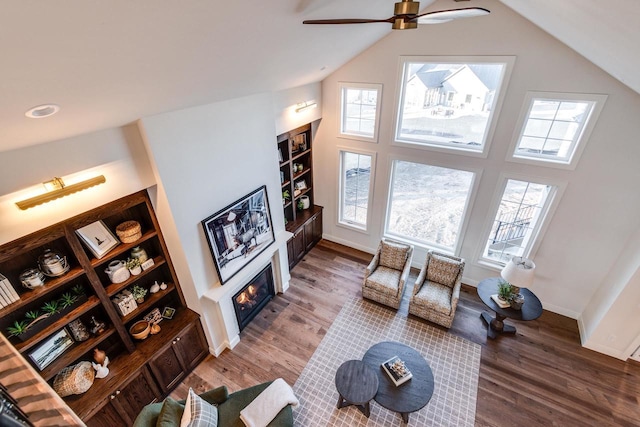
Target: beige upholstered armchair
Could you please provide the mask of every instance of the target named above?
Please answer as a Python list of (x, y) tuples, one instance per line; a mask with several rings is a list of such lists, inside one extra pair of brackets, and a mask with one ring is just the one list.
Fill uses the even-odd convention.
[(428, 251), (424, 265), (416, 281), (409, 307), (409, 312), (417, 316), (448, 328), (450, 328), (453, 321), (459, 298), (462, 277), (465, 264), (464, 259), (432, 251)]
[(413, 251), (413, 246), (389, 240), (382, 240), (374, 257), (365, 272), (363, 287), (362, 292), (364, 298), (370, 299), (394, 308), (398, 310), (402, 298), (406, 280), (409, 274)]

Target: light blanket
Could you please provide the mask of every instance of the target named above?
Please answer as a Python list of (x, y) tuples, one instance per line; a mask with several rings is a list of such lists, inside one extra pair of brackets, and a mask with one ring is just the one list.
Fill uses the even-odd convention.
[(241, 419), (247, 427), (266, 427), (286, 405), (298, 406), (299, 402), (292, 389), (282, 378), (278, 378), (264, 390), (246, 407), (240, 413)]

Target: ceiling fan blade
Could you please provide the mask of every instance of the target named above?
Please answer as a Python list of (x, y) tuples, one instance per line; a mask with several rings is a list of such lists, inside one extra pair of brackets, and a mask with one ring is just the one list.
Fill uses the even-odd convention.
[(420, 24), (432, 24), (448, 22), (455, 19), (474, 17), (488, 15), (490, 11), (483, 8), (471, 7), (473, 8), (468, 8), (448, 10), (429, 12), (416, 16), (415, 20)]
[(311, 20), (307, 20), (303, 21), (303, 24), (350, 24), (373, 23), (388, 23), (392, 22), (392, 18), (382, 20), (368, 19), (329, 19)]

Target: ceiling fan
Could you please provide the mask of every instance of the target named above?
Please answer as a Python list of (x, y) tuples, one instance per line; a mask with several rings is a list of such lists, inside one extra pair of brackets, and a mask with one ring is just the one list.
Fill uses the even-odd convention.
[(430, 12), (419, 14), (419, 1), (403, 0), (395, 4), (394, 15), (387, 19), (333, 19), (305, 20), (302, 24), (351, 24), (374, 23), (392, 23), (392, 29), (416, 29), (418, 24), (432, 24), (448, 22), (455, 19), (488, 15), (490, 11), (483, 8), (474, 7)]

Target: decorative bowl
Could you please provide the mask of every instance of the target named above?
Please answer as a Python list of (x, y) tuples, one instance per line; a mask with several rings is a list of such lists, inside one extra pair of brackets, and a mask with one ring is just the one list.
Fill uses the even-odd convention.
[(144, 320), (140, 320), (133, 324), (129, 330), (130, 334), (136, 339), (143, 340), (147, 338), (151, 330), (151, 326), (150, 323)]

